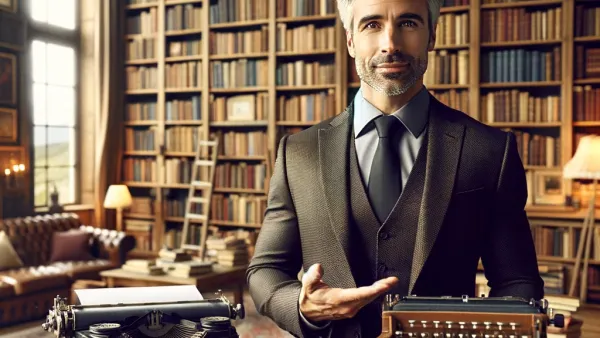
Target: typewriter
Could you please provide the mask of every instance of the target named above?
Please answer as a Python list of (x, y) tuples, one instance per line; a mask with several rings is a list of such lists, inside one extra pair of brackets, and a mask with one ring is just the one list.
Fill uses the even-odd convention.
[(230, 320), (244, 318), (244, 309), (242, 303), (234, 306), (219, 292), (216, 298), (187, 301), (97, 305), (66, 305), (66, 299), (59, 296), (55, 297), (53, 307), (48, 314), (42, 328), (60, 338), (118, 338), (158, 337), (197, 338), (222, 338), (239, 337)]
[(564, 316), (560, 315), (552, 316), (552, 309), (548, 307), (547, 300), (536, 301), (515, 297), (479, 297), (471, 298), (467, 296), (457, 297), (426, 297), (393, 295), (387, 294), (382, 306), (382, 330), (380, 338), (389, 337), (400, 338), (412, 337), (425, 338), (545, 338), (548, 325), (563, 327), (564, 323)]

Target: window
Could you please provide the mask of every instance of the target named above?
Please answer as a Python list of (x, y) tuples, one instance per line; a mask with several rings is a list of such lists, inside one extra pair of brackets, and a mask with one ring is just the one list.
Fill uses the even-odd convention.
[(30, 34), (30, 57), (31, 67), (30, 92), (32, 97), (33, 133), (34, 202), (36, 207), (45, 207), (51, 205), (50, 194), (56, 188), (59, 194), (59, 204), (64, 205), (78, 203), (78, 150), (77, 146), (78, 128), (78, 43), (79, 39), (78, 30), (76, 0), (30, 0), (28, 4), (30, 16), (29, 30)]

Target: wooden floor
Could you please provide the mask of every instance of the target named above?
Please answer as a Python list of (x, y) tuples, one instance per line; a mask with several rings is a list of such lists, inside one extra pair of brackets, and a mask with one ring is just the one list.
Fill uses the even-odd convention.
[(583, 320), (582, 333), (582, 338), (600, 338), (600, 308), (587, 308), (583, 307), (573, 316), (577, 318)]

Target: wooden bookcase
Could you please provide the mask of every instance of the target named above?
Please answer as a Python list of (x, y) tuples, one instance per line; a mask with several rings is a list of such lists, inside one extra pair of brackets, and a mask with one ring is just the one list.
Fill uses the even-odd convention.
[[(217, 187), (214, 194), (225, 199), (238, 195), (249, 199), (253, 216), (250, 221), (242, 222), (221, 217), (211, 218), (211, 224), (223, 230), (259, 230), (278, 140), (285, 133), (293, 133), (315, 124), (315, 120), (340, 113), (354, 96), (360, 84), (346, 50), (345, 35), (333, 0), (314, 0), (313, 12), (299, 13), (284, 5), (292, 0), (135, 0), (125, 6), (127, 25), (126, 45), (141, 45), (145, 38), (153, 54), (134, 55), (128, 52), (126, 58), (127, 104), (152, 103), (146, 109), (150, 116), (136, 116), (127, 105), (124, 127), (127, 141), (123, 153), (123, 180), (138, 199), (124, 222), (142, 238), (147, 232), (147, 246), (138, 254), (153, 255), (164, 244), (179, 238), (164, 234), (182, 223), (183, 201), (171, 202), (177, 194), (185, 196), (189, 185), (172, 173), (193, 157), (192, 130), (199, 129), (203, 133), (237, 133), (253, 139), (253, 148), (242, 139), (219, 156), (219, 165), (234, 167), (250, 166), (263, 175), (251, 181), (264, 182), (263, 186)], [(441, 14), (435, 51), (430, 53), (430, 64), (425, 79), (428, 89), (442, 101), (498, 128), (515, 130), (520, 143), (531, 144), (520, 151), (531, 182), (551, 182), (574, 153), (579, 135), (600, 132), (600, 69), (597, 47), (600, 42), (600, 8), (595, 1), (549, 0), (447, 0)], [(534, 233), (539, 225), (575, 230), (583, 218), (586, 200), (585, 182), (565, 182), (562, 192), (580, 202), (580, 208), (566, 205), (548, 193), (539, 195), (531, 185), (532, 204), (527, 207)], [(227, 121), (226, 98), (232, 104), (252, 104), (245, 95), (255, 95), (254, 121)], [(166, 71), (188, 63), (197, 69), (191, 85), (178, 84), (185, 79), (175, 77), (176, 85), (168, 85)], [(172, 100), (189, 100), (195, 96), (193, 105), (200, 113), (185, 116), (176, 116)], [(136, 87), (135, 70), (154, 68), (147, 76), (153, 83)], [(573, 265), (574, 258), (540, 255), (540, 261)], [(149, 170), (146, 179), (132, 174), (134, 160), (138, 171)], [(185, 26), (177, 26), (169, 16), (187, 17)], [(313, 78), (302, 76), (298, 68), (313, 70)], [(238, 72), (229, 82), (216, 75), (231, 74)], [(592, 269), (600, 270), (600, 260), (591, 260)], [(137, 147), (131, 146), (135, 137), (139, 138)], [(591, 285), (589, 290), (598, 291), (598, 285)], [(258, 77), (239, 75), (244, 71)], [(279, 32), (285, 30), (285, 44)], [(166, 211), (168, 205), (179, 212)], [(320, 112), (318, 105), (329, 108)], [(250, 10), (255, 2), (261, 6)]]

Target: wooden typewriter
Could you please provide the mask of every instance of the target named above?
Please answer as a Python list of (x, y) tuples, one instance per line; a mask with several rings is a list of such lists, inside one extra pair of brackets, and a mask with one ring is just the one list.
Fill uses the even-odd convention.
[(540, 301), (511, 297), (470, 298), (466, 296), (460, 297), (427, 297), (387, 295), (383, 304), (382, 321), (382, 332), (380, 338), (386, 337), (451, 338), (545, 338), (548, 325), (563, 327), (565, 318), (561, 315), (552, 316), (552, 310), (548, 308), (548, 303), (544, 298)]

